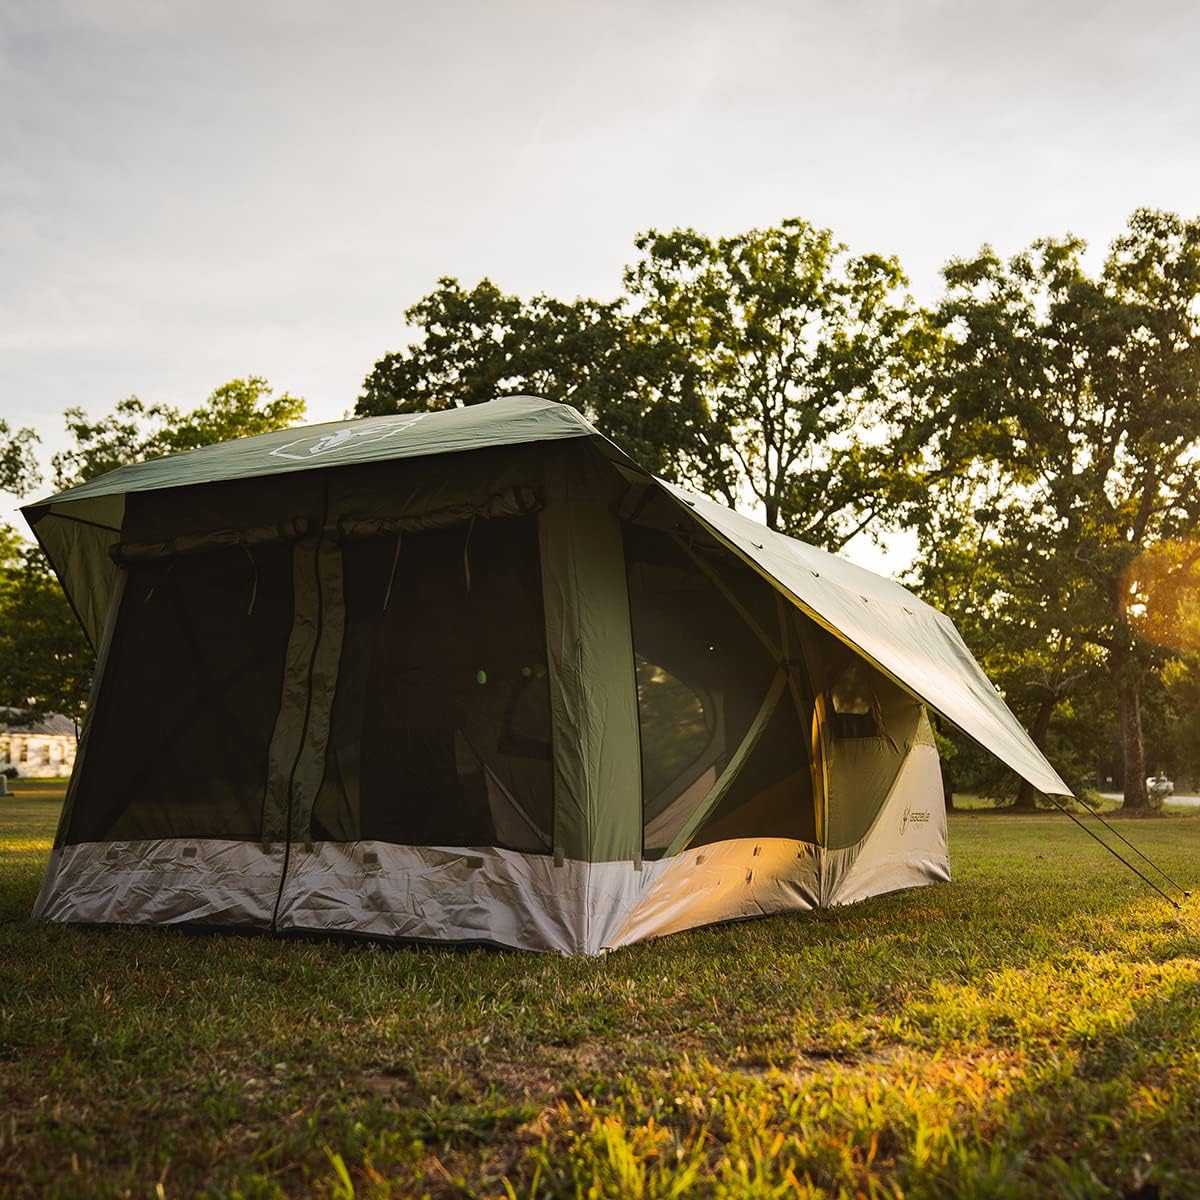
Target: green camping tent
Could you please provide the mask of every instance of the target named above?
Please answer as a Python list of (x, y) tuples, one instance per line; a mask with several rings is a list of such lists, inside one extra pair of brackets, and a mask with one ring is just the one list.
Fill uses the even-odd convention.
[(123, 468), (24, 510), (99, 654), (96, 681), (71, 786), (35, 916), (54, 921), (197, 924), (346, 932), (590, 953), (708, 922), (824, 906), (948, 878), (945, 812), (928, 710), (937, 710), (1045, 793), (1069, 794), (979, 669), (949, 620), (897, 585), (645, 473), (568, 405), (511, 397), (472, 407), (287, 430)]

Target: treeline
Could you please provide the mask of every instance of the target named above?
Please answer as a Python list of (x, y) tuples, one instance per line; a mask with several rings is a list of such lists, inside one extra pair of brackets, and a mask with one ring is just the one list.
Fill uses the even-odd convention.
[[(858, 535), (882, 539), (906, 529), (918, 544), (909, 584), (953, 617), (989, 674), (1060, 770), (1080, 789), (1114, 774), (1130, 808), (1148, 804), (1145, 777), (1151, 769), (1200, 777), (1200, 222), (1142, 209), (1091, 271), (1078, 238), (1044, 239), (1005, 262), (989, 249), (947, 264), (942, 295), (931, 308), (916, 304), (895, 258), (853, 253), (826, 231), (799, 219), (717, 240), (687, 229), (641, 235), (615, 301), (510, 296), (486, 280), (469, 290), (447, 277), (406, 313), (414, 337), (368, 372), (355, 410), (364, 415), (468, 405), (506, 394), (531, 393), (573, 404), (653, 471), (760, 514), (772, 526), (835, 551)], [(56, 484), (69, 483), (126, 461), (180, 448), (179, 429), (195, 444), (299, 420), (303, 402), (273, 397), (262, 379), (230, 383), (193, 414), (162, 413), (129, 399), (99, 423), (68, 411), (73, 448), (55, 459)], [(1036, 801), (948, 729), (947, 761), (958, 788)], [(27, 490), (32, 443), (27, 432), (0, 438), (0, 468)], [(36, 570), (31, 561), (16, 569), (9, 551), (9, 583)], [(5, 676), (6, 635), (0, 632), (0, 682)]]

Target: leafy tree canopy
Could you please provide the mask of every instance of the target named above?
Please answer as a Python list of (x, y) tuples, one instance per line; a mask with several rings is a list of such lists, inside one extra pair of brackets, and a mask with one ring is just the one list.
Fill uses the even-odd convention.
[(95, 658), (40, 549), (20, 539), (10, 526), (0, 526), (0, 706), (28, 709), (35, 713), (60, 712), (80, 721), (85, 707)]
[(1140, 701), (1143, 681), (1163, 660), (1138, 633), (1138, 584), (1130, 569), (1149, 548), (1171, 541), (1192, 542), (1200, 519), (1200, 222), (1140, 209), (1094, 278), (1084, 271), (1080, 239), (1043, 240), (1005, 264), (989, 249), (946, 268), (947, 292), (934, 318), (942, 338), (927, 381), (927, 413), (922, 438), (928, 445), (932, 502), (921, 511), (922, 581), (959, 621), (1001, 629), (1014, 674), (1039, 687), (1053, 708), (1101, 662), (1120, 707), (1127, 805), (1145, 803)]
[(362, 415), (442, 409), (485, 402), (499, 396), (527, 394), (573, 404), (652, 471), (676, 479), (688, 479), (687, 462), (699, 452), (698, 426), (704, 420), (695, 405), (665, 400), (664, 377), (675, 367), (672, 350), (636, 339), (623, 299), (608, 303), (585, 299), (566, 302), (540, 294), (528, 300), (504, 293), (486, 278), (469, 291), (448, 276), (406, 312), (406, 320), (419, 334), (407, 348), (381, 357), (366, 379), (355, 411)]
[(905, 291), (907, 281), (896, 259), (873, 254), (853, 255), (826, 230), (794, 218), (775, 227), (713, 240), (693, 230), (652, 231), (636, 239), (639, 257), (624, 275), (639, 339), (671, 349), (670, 395), (706, 414), (702, 459), (695, 468), (707, 490), (734, 504), (756, 501), (770, 527), (783, 529), (813, 543), (837, 549), (862, 530), (921, 498), (911, 473), (916, 446), (905, 434), (911, 418), (910, 386), (929, 346), (924, 318)]
[(929, 341), (922, 315), (904, 291), (905, 279), (895, 260), (873, 255), (853, 256), (826, 231), (797, 220), (715, 241), (692, 230), (647, 233), (636, 240), (637, 260), (625, 271), (625, 295), (612, 302), (507, 296), (487, 280), (469, 291), (448, 277), (405, 314), (418, 335), (406, 349), (382, 357), (366, 379), (357, 409), (362, 415), (480, 403), (501, 394), (530, 393), (574, 404), (648, 468), (737, 504), (759, 503), (769, 524), (834, 548), (922, 497), (911, 472), (916, 444), (905, 436), (909, 381)]
[(32, 429), (25, 428), (13, 430), (4, 420), (0, 418), (0, 490), (22, 495), (32, 490), (41, 480), (35, 456), (35, 448), (40, 439)]

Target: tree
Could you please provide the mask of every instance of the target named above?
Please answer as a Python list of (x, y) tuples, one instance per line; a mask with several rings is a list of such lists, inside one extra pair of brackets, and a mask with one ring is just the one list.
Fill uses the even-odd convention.
[(1164, 706), (1167, 716), (1159, 762), (1150, 764), (1169, 771), (1175, 780), (1185, 779), (1193, 789), (1200, 784), (1200, 654), (1190, 653), (1169, 660), (1161, 674), (1166, 702)]
[(71, 717), (78, 725), (85, 709), (95, 657), (39, 547), (21, 541), (9, 526), (0, 527), (0, 706), (30, 710), (35, 714), (59, 712)]
[(923, 316), (904, 290), (907, 282), (897, 260), (873, 254), (854, 256), (831, 233), (795, 218), (774, 227), (714, 240), (689, 229), (665, 234), (652, 231), (636, 239), (640, 257), (625, 274), (641, 336), (676, 349), (678, 395), (698, 395), (711, 424), (703, 440), (709, 455), (702, 465), (708, 488), (734, 506), (749, 500), (761, 506), (767, 524), (833, 550), (920, 498), (912, 473), (917, 445), (904, 434), (911, 421), (910, 383), (928, 344)]
[(32, 490), (40, 481), (40, 474), (34, 454), (34, 448), (40, 440), (32, 429), (25, 428), (12, 430), (5, 420), (0, 419), (0, 491), (6, 491), (21, 496)]
[[(54, 709), (78, 719), (85, 703), (92, 656), (66, 600), (53, 577), (40, 550), (23, 540), (11, 525), (0, 523), (0, 707), (31, 710), (36, 714)], [(38, 485), (41, 476), (33, 452), (40, 439), (32, 429), (13, 430), (0, 419), (0, 489), (22, 496)]]
[(146, 405), (134, 395), (118, 403), (112, 413), (93, 422), (79, 407), (66, 410), (65, 421), (75, 444), (52, 458), (56, 485), (61, 488), (73, 486), (123, 465), (190, 450), (217, 442), (269, 432), (289, 426), (305, 417), (305, 401), (286, 392), (274, 395), (268, 382), (259, 376), (232, 380), (214, 390), (202, 405), (186, 413), (167, 405)]
[(1200, 544), (1193, 540), (1166, 540), (1151, 547), (1134, 561), (1127, 574), (1128, 612), (1136, 636), (1154, 646), (1167, 659), (1157, 677), (1151, 674), (1142, 708), (1149, 746), (1154, 745), (1154, 755), (1148, 759), (1149, 774), (1164, 771), (1178, 780), (1200, 781)]
[(922, 316), (903, 291), (905, 279), (896, 261), (873, 255), (853, 257), (827, 232), (797, 220), (715, 241), (693, 231), (649, 232), (635, 241), (640, 256), (625, 272), (626, 295), (610, 303), (510, 297), (486, 280), (469, 291), (447, 278), (405, 314), (420, 334), (409, 347), (381, 358), (364, 383), (357, 411), (368, 414), (478, 403), (499, 395), (528, 392), (574, 404), (649, 469), (737, 504), (759, 502), (769, 524), (834, 548), (919, 497), (910, 470), (916, 445), (904, 439), (908, 379), (926, 343)]
[[(1021, 503), (1004, 503), (1002, 487), (983, 470), (933, 480), (932, 498), (919, 523), (921, 552), (912, 574), (916, 589), (936, 607), (950, 614), (987, 674), (1029, 730), (1035, 744), (1049, 754), (1051, 741), (1056, 743), (1054, 762), (1074, 790), (1090, 786), (1094, 756), (1082, 745), (1064, 754), (1060, 727), (1073, 722), (1075, 697), (1093, 694), (1103, 671), (1102, 656), (1071, 620), (1071, 578), (1063, 576), (1041, 536), (1030, 536), (1030, 514)], [(981, 758), (962, 745), (958, 773), (973, 788), (997, 796), (1012, 786), (1014, 777), (987, 756)], [(1037, 805), (1032, 786), (1021, 780), (1016, 786), (1015, 807), (1029, 809)]]
[(486, 278), (468, 291), (454, 278), (443, 277), (435, 289), (406, 311), (406, 321), (418, 334), (405, 349), (384, 355), (366, 377), (355, 411), (360, 415), (433, 410), (478, 404), (499, 396), (529, 394), (574, 405), (649, 469), (673, 479), (688, 481), (687, 464), (698, 452), (696, 431), (704, 418), (695, 405), (676, 401), (664, 383), (677, 364), (673, 349), (638, 340), (622, 300), (607, 303), (583, 298), (567, 302), (540, 294), (529, 300), (505, 293)]
[[(1165, 657), (1137, 632), (1138, 583), (1129, 571), (1147, 549), (1166, 541), (1194, 538), (1200, 513), (1200, 221), (1139, 209), (1094, 279), (1083, 270), (1080, 239), (1042, 240), (1005, 264), (987, 247), (973, 259), (952, 262), (946, 270), (947, 293), (935, 317), (944, 337), (928, 380), (929, 416), (922, 435), (929, 445), (933, 518), (921, 532), (925, 550), (932, 551), (957, 497), (957, 520), (988, 531), (987, 557), (996, 561), (1007, 632), (1017, 611), (1034, 611), (1038, 632), (1031, 645), (1064, 647), (1066, 676), (1079, 681), (1097, 656), (1118, 706), (1123, 752), (1125, 806), (1138, 809), (1147, 805), (1141, 696), (1146, 677), (1160, 667)], [(952, 567), (944, 592), (954, 594)], [(1064, 697), (1050, 695), (1051, 710)]]
[[(436, 288), (406, 311), (405, 320), (422, 334), (404, 350), (384, 355), (366, 378), (356, 409), (360, 415), (436, 410), (477, 404), (499, 396), (520, 394), (526, 390), (556, 400), (566, 400), (578, 385), (578, 370), (607, 350), (606, 306), (585, 302), (573, 307), (541, 296), (528, 303), (504, 293), (486, 278), (468, 292), (454, 278), (442, 277)], [(594, 346), (584, 346), (584, 332), (593, 322)], [(561, 370), (563, 362), (571, 364), (567, 372)]]

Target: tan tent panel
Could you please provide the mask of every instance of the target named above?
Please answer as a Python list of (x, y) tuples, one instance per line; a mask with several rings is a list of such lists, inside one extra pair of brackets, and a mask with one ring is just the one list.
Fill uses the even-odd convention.
[(1044, 792), (1068, 794), (943, 617), (898, 586), (646, 474), (569, 406), (519, 397), (462, 409), (287, 430), (122, 469), (25, 510), (100, 657), (76, 769), (35, 915), (47, 920), (316, 930), (590, 953), (708, 922), (836, 904), (949, 877), (940, 771), (927, 709), (942, 713)]

